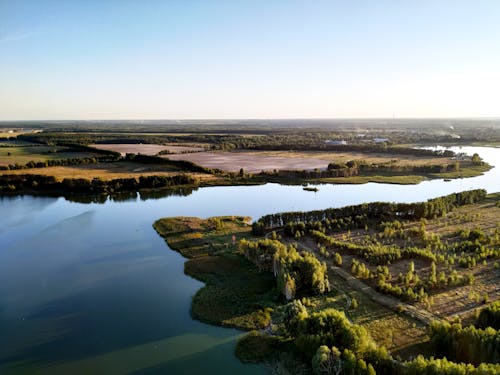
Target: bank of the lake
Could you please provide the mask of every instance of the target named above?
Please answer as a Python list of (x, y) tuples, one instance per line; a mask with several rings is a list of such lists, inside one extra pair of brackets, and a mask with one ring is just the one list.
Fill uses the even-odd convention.
[[(75, 178), (75, 171), (70, 169), (53, 175), (51, 168), (26, 168), (0, 173), (0, 194), (11, 195), (25, 194), (54, 196), (61, 195), (110, 194), (181, 188), (195, 188), (213, 186), (235, 186), (271, 183), (289, 184), (291, 185), (308, 183), (363, 184), (368, 182), (399, 184), (417, 184), (426, 180), (467, 178), (479, 176), (492, 168), (488, 163), (480, 161), (462, 160), (457, 159), (454, 163), (450, 163), (427, 165), (399, 165), (397, 161), (381, 164), (369, 164), (361, 160), (335, 164), (335, 168), (323, 170), (277, 170), (252, 174), (227, 172), (206, 169), (190, 163), (185, 164), (187, 169), (165, 174), (151, 174), (143, 176), (129, 176), (125, 178)], [(121, 164), (124, 160), (119, 160), (110, 164)], [(162, 158), (147, 157), (162, 162)], [(152, 163), (147, 159), (146, 163)]]

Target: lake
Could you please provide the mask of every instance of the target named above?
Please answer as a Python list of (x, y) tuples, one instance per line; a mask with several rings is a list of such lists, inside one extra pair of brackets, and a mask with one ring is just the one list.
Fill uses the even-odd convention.
[(0, 198), (0, 374), (217, 374), (222, 373), (257, 374), (266, 372), (261, 366), (241, 364), (233, 355), (235, 343), (242, 333), (235, 330), (211, 326), (191, 319), (189, 312), (191, 297), (203, 284), (183, 274), (184, 259), (168, 247), (152, 228), (153, 221), (166, 216), (183, 216), (248, 215), (256, 219), (263, 215), (281, 211), (321, 209), (374, 201), (412, 202), (475, 188), (485, 188), (489, 192), (500, 191), (500, 148), (465, 147), (451, 149), (471, 154), (477, 151), (484, 160), (497, 167), (479, 177), (447, 181), (440, 180), (426, 181), (416, 185), (367, 184), (361, 185), (319, 185), (318, 193), (304, 191), (301, 186), (264, 185), (202, 188), (187, 196), (175, 196), (147, 200), (135, 199), (119, 202), (108, 199), (104, 204), (73, 203), (62, 198), (21, 196)]

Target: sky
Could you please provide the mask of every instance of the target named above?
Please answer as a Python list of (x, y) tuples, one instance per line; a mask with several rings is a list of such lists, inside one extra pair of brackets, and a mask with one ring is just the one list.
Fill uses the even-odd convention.
[(500, 117), (500, 0), (361, 0), (327, 1), (229, 0), (131, 1), (96, 0), (47, 1), (0, 0), (0, 120), (126, 119), (323, 118), (373, 118)]

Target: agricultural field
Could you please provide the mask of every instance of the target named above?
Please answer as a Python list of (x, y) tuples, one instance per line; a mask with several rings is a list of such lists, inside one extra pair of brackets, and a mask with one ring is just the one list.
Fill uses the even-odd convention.
[(333, 162), (342, 163), (352, 160), (363, 160), (369, 163), (386, 163), (391, 162), (398, 165), (423, 165), (452, 163), (452, 159), (446, 158), (420, 157), (409, 155), (371, 154), (356, 152), (303, 152), (271, 151), (239, 151), (235, 152), (202, 152), (190, 154), (170, 155), (168, 157), (175, 160), (187, 160), (203, 166), (207, 168), (215, 168), (231, 172), (237, 172), (242, 168), (249, 173), (258, 173), (262, 171), (285, 170), (303, 170), (326, 169), (329, 163)]
[(73, 151), (67, 147), (59, 146), (49, 146), (43, 145), (22, 143), (19, 145), (11, 143), (7, 143), (3, 142), (0, 148), (0, 166), (15, 165), (13, 164), (25, 165), (31, 161), (36, 162), (41, 162), (54, 159), (87, 158), (96, 156), (96, 154), (89, 152)]
[(200, 152), (199, 153), (172, 155), (168, 155), (168, 158), (174, 160), (187, 160), (207, 168), (215, 168), (230, 172), (238, 172), (242, 167), (246, 173), (258, 173), (262, 171), (271, 171), (275, 169), (282, 170), (302, 170), (325, 169), (328, 165), (328, 161), (323, 159), (311, 157), (294, 158), (283, 156), (272, 156), (259, 152)]

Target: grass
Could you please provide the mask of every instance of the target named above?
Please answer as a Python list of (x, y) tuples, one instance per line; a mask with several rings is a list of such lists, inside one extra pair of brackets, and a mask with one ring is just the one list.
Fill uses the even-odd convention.
[(268, 273), (259, 272), (255, 266), (237, 253), (236, 243), (241, 238), (251, 236), (250, 217), (219, 217), (204, 219), (190, 217), (163, 218), (154, 223), (154, 228), (166, 241), (170, 247), (190, 259), (185, 265), (185, 273), (207, 284), (197, 292), (193, 298), (191, 309), (192, 316), (197, 319), (212, 324), (233, 327), (246, 330), (259, 329), (268, 325), (270, 320), (270, 312), (269, 307), (273, 306), (279, 298), (275, 290), (275, 282), (273, 276)]
[[(72, 166), (62, 166), (42, 168), (27, 169), (0, 171), (0, 174), (32, 174), (53, 176), (59, 181), (65, 178), (80, 178), (92, 180), (94, 178), (99, 178), (105, 180), (109, 180), (119, 178), (131, 178), (135, 177), (156, 175), (163, 176), (175, 175), (183, 172), (175, 168), (172, 168), (159, 165), (148, 165), (130, 162), (121, 161), (115, 162), (91, 164)], [(214, 179), (211, 175), (199, 173), (190, 173), (190, 175), (202, 181), (209, 179)]]
[(199, 257), (188, 261), (185, 265), (185, 273), (207, 284), (196, 293), (192, 300), (191, 313), (194, 318), (207, 323), (238, 328), (245, 330), (260, 329), (266, 327), (270, 322), (270, 306), (274, 305), (279, 296), (275, 291), (275, 281), (272, 274), (259, 272), (255, 266), (239, 255), (221, 254), (223, 255)]
[(31, 161), (39, 162), (40, 161), (44, 161), (52, 159), (94, 157), (94, 154), (85, 152), (73, 152), (68, 149), (63, 147), (26, 145), (24, 146), (0, 147), (0, 165), (19, 164), (23, 165)]
[[(192, 258), (200, 256), (213, 255), (218, 252), (225, 252), (232, 253), (236, 252), (236, 245), (238, 240), (244, 237), (251, 237), (251, 218), (239, 216), (227, 216), (225, 217), (216, 217), (205, 219), (194, 217), (182, 217), (164, 218), (157, 221), (153, 225), (155, 229), (167, 242), (170, 248), (179, 252), (184, 256), (188, 258)], [(235, 238), (233, 242), (233, 234)]]

